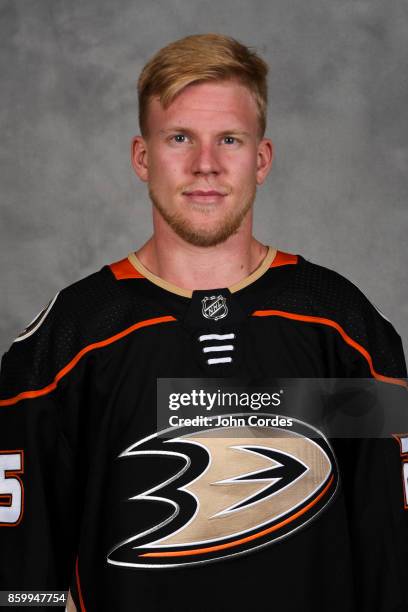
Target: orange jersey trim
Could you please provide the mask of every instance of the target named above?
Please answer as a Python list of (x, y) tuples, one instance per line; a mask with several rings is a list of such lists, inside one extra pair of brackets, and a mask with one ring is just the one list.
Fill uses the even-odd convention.
[(131, 278), (145, 278), (131, 263), (127, 257), (117, 262), (112, 263), (109, 266), (116, 279), (119, 280)]
[(298, 262), (298, 256), (293, 254), (286, 253), (278, 250), (275, 257), (270, 266), (270, 268), (278, 267), (280, 266), (292, 264), (297, 264)]
[(299, 321), (325, 325), (336, 329), (340, 334), (345, 342), (356, 350), (366, 359), (373, 377), (383, 382), (395, 384), (408, 388), (408, 382), (402, 379), (385, 376), (379, 373), (374, 369), (372, 357), (368, 351), (362, 346), (352, 339), (338, 323), (330, 319), (315, 316), (303, 315), (276, 310), (261, 310), (252, 312), (252, 316), (264, 317), (267, 316), (277, 316)]
[(273, 532), (291, 522), (302, 515), (315, 505), (327, 492), (334, 480), (334, 476), (332, 475), (327, 485), (314, 500), (293, 515), (273, 526), (257, 533), (228, 543), (204, 548), (191, 551), (177, 551), (154, 553), (146, 553), (139, 556), (141, 557), (165, 557), (184, 556), (204, 554), (206, 553), (231, 548), (246, 543)]
[(93, 350), (107, 346), (128, 335), (134, 331), (142, 328), (157, 324), (176, 321), (176, 318), (170, 315), (164, 316), (145, 320), (137, 323), (107, 339), (96, 343), (91, 344), (85, 347), (63, 368), (56, 375), (53, 382), (39, 390), (25, 391), (20, 393), (12, 398), (0, 400), (0, 406), (9, 406), (15, 404), (20, 400), (39, 397), (48, 394), (56, 388), (59, 381), (73, 369), (84, 355)]
[(78, 564), (78, 555), (77, 557), (75, 567), (76, 580), (77, 584), (77, 588), (81, 612), (86, 612), (86, 610), (83, 599), (80, 582)]

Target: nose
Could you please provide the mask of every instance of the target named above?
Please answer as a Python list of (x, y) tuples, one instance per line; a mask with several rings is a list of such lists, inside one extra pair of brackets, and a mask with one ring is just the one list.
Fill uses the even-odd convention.
[(192, 162), (192, 170), (193, 174), (218, 174), (221, 170), (221, 166), (218, 152), (216, 150), (216, 145), (211, 143), (200, 143), (194, 150)]

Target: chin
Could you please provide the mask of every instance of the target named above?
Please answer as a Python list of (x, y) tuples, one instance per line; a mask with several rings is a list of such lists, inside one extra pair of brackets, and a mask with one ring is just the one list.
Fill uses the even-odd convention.
[(180, 237), (186, 242), (193, 245), (201, 247), (213, 247), (226, 241), (232, 234), (236, 233), (237, 229), (238, 228), (229, 226), (228, 224), (220, 227), (220, 224), (216, 224), (213, 228), (203, 231), (203, 226), (198, 226), (183, 224), (181, 225), (172, 225), (173, 229), (177, 234)]

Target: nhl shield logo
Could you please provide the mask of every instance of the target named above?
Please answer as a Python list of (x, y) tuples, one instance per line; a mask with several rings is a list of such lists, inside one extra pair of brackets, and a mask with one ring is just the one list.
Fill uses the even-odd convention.
[(223, 318), (228, 314), (228, 310), (225, 297), (221, 295), (216, 296), (212, 296), (208, 297), (207, 296), (202, 299), (202, 313), (205, 318), (210, 319), (216, 321)]

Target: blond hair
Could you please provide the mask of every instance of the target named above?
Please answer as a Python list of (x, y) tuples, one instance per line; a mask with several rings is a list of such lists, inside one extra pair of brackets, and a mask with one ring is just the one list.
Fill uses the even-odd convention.
[(154, 97), (158, 97), (163, 108), (166, 109), (183, 89), (189, 85), (201, 82), (233, 80), (245, 85), (253, 95), (257, 105), (260, 137), (264, 135), (266, 127), (267, 103), (267, 81), (268, 65), (256, 53), (233, 38), (213, 33), (191, 35), (171, 43), (158, 51), (144, 67), (138, 80), (139, 121), (142, 137), (148, 137), (147, 116), (149, 101)]

